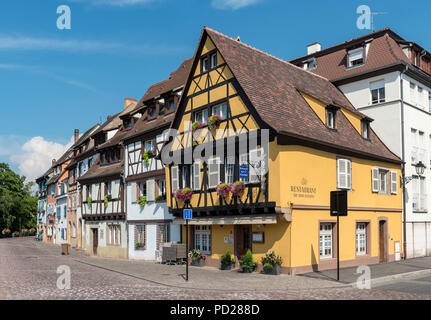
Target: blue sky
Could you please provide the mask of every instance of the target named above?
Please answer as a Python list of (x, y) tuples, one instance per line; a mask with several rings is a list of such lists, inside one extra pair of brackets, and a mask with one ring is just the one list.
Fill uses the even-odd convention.
[[(49, 166), (49, 159), (61, 153), (70, 141), (75, 128), (84, 131), (109, 115), (121, 111), (124, 97), (141, 98), (150, 84), (163, 80), (187, 58), (193, 55), (203, 26), (208, 26), (230, 36), (240, 36), (242, 41), (284, 59), (290, 59), (305, 54), (307, 44), (320, 40), (323, 48), (369, 32), (356, 28), (356, 8), (365, 3), (374, 11), (389, 13), (375, 17), (375, 29), (390, 27), (406, 39), (417, 42), (427, 49), (431, 49), (431, 39), (428, 34), (431, 3), (427, 0), (415, 1), (415, 15), (407, 15), (402, 1), (338, 1), (232, 0), (104, 0), (2, 0), (0, 4), (0, 136), (0, 161), (10, 163), (13, 168), (33, 179)], [(57, 6), (65, 4), (71, 8), (71, 30), (57, 30)]]

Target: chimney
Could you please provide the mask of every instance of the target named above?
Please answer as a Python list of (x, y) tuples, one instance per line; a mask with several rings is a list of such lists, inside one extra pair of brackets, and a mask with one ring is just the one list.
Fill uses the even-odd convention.
[(54, 167), (56, 163), (56, 159), (52, 159), (52, 167)]
[(321, 50), (321, 44), (318, 42), (314, 42), (316, 43), (313, 43), (307, 46), (307, 55), (308, 55), (312, 54)]
[(74, 133), (75, 139), (75, 144), (79, 139), (79, 129), (75, 129)]
[(124, 109), (126, 109), (129, 105), (133, 103), (137, 103), (137, 100), (132, 98), (125, 98), (124, 101)]

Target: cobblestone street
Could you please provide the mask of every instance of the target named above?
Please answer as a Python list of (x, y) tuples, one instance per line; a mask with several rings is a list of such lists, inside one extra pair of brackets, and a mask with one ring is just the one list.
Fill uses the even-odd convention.
[[(431, 299), (431, 296), (380, 290), (360, 290), (330, 281), (305, 277), (281, 275), (277, 277), (258, 274), (245, 275), (235, 271), (223, 272), (214, 268), (190, 268), (190, 280), (187, 284), (183, 279), (185, 266), (171, 266), (159, 265), (152, 262), (130, 261), (92, 258), (74, 250), (70, 256), (60, 256), (60, 246), (37, 242), (32, 238), (0, 239), (0, 299), (94, 299), (98, 300), (119, 299), (181, 299), (185, 300), (202, 299), (250, 299), (254, 300), (277, 299), (387, 299)], [(71, 268), (71, 288), (67, 290), (57, 289), (57, 267), (65, 265)]]

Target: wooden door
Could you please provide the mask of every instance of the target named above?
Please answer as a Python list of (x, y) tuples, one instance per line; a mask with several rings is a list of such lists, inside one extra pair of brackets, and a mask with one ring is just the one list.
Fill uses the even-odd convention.
[(98, 229), (92, 229), (93, 233), (93, 254), (96, 255), (97, 255), (98, 239)]
[(239, 257), (243, 257), (249, 249), (252, 250), (251, 225), (240, 225), (238, 228), (238, 239), (237, 250)]
[(385, 221), (379, 221), (379, 262), (381, 263), (385, 263), (386, 261), (386, 234)]

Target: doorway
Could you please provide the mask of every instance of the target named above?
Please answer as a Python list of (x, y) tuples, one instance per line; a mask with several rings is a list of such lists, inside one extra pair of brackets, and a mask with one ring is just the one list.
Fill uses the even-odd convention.
[(379, 221), (379, 263), (386, 263), (387, 261), (387, 222), (385, 221)]
[(247, 250), (252, 250), (252, 226), (250, 225), (237, 225), (236, 228), (236, 242), (235, 249), (237, 257), (240, 258), (242, 257), (246, 254)]
[(93, 241), (93, 254), (96, 255), (97, 255), (98, 241), (98, 229), (94, 228), (92, 229)]

